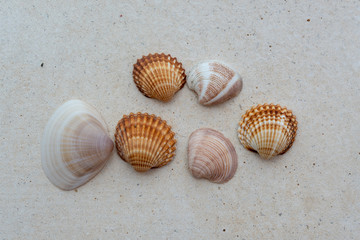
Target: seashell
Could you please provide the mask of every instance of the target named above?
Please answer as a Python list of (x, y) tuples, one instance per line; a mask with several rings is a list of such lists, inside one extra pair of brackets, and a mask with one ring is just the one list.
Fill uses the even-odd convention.
[(187, 83), (189, 88), (193, 90), (197, 93), (199, 103), (205, 105), (213, 105), (217, 104), (222, 103), (238, 95), (242, 88), (242, 79), (238, 73), (237, 73), (225, 64), (217, 61), (207, 61), (198, 64), (191, 70), (189, 74)]
[(140, 113), (135, 114), (130, 112), (130, 115), (124, 115), (117, 125), (115, 135), (115, 140), (117, 151), (121, 158), (125, 161), (131, 164), (136, 171), (143, 172), (147, 171), (152, 168), (158, 168), (163, 166), (170, 162), (175, 155), (176, 146), (175, 148), (176, 139), (174, 139), (175, 133), (171, 132), (171, 127), (163, 120), (158, 116)]
[(138, 88), (146, 97), (153, 98), (166, 102), (171, 100), (175, 93), (180, 90), (185, 85), (186, 79), (185, 71), (182, 67), (182, 63), (178, 62), (176, 58), (173, 58), (169, 55), (155, 53), (154, 55), (150, 54), (147, 56), (143, 56), (143, 59), (138, 59), (136, 64), (134, 64), (133, 74), (133, 78), (135, 83)]
[(238, 159), (236, 151), (230, 140), (226, 138), (223, 134), (215, 130), (208, 128), (202, 128), (193, 132), (190, 136), (188, 146), (188, 150), (189, 168), (193, 176), (197, 178), (205, 178), (213, 182), (220, 183), (224, 183), (230, 180), (234, 175), (238, 166)]
[(79, 100), (72, 100), (67, 102), (58, 108), (47, 123), (42, 140), (41, 149), (42, 166), (45, 173), (49, 180), (56, 186), (64, 190), (72, 190), (82, 185), (87, 182), (100, 172), (111, 155), (114, 145), (107, 133), (106, 124), (96, 109), (84, 102)]
[(274, 156), (285, 153), (292, 145), (295, 139), (297, 128), (297, 124), (296, 117), (286, 107), (282, 108), (281, 106), (272, 104), (264, 104), (262, 105), (254, 106), (243, 115), (240, 123), (239, 121), (238, 136), (240, 141), (245, 148), (249, 150), (258, 152), (261, 157), (265, 159), (269, 159)]

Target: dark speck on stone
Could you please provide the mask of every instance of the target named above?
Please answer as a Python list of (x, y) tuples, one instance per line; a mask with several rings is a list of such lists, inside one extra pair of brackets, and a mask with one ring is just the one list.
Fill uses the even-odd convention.
[(44, 65), (44, 63), (41, 63), (41, 67), (45, 66)]
[(279, 213), (279, 216), (282, 216), (282, 213)]
[(225, 230), (227, 229), (223, 229), (223, 232), (227, 231)]
[(307, 22), (310, 22), (310, 19), (307, 19)]

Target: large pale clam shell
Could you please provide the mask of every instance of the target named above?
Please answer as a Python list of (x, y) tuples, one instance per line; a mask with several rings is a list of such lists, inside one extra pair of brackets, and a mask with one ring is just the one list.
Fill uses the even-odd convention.
[(291, 111), (286, 108), (279, 105), (270, 104), (266, 104), (254, 106), (243, 115), (242, 119), (239, 123), (238, 134), (240, 141), (245, 148), (249, 150), (258, 152), (261, 157), (265, 159), (269, 159), (274, 156), (285, 153), (292, 145), (295, 139), (297, 128), (297, 123), (296, 118)]
[(214, 60), (210, 61), (202, 62), (195, 66), (189, 73), (187, 83), (189, 88), (193, 90), (197, 93), (199, 103), (205, 105), (212, 105), (222, 103), (238, 95), (242, 88), (242, 79), (239, 74), (230, 68), (227, 64)]
[(67, 102), (58, 108), (47, 123), (43, 136), (41, 146), (41, 155), (43, 170), (50, 181), (56, 186), (64, 190), (72, 190), (84, 184), (94, 177), (104, 166), (111, 154), (114, 145), (107, 133), (106, 124), (99, 113), (93, 107), (82, 101), (78, 100), (72, 100)]
[(133, 74), (133, 78), (135, 83), (138, 88), (146, 97), (153, 98), (166, 102), (171, 100), (175, 93), (180, 90), (185, 85), (186, 79), (185, 71), (182, 67), (182, 64), (175, 59), (169, 55), (154, 53), (156, 54), (150, 54), (140, 59), (138, 59), (136, 64), (134, 64)]
[(230, 180), (234, 175), (238, 166), (238, 159), (236, 151), (233, 145), (228, 138), (227, 138), (221, 133), (215, 130), (208, 128), (202, 128), (193, 132), (190, 136), (188, 144), (188, 150), (189, 168), (193, 176), (197, 178), (205, 178), (216, 183), (224, 183)]
[(121, 158), (132, 165), (135, 170), (140, 172), (144, 172), (152, 168), (158, 168), (163, 166), (170, 162), (175, 155), (176, 146), (175, 145), (176, 141), (174, 137), (176, 134), (171, 131), (171, 127), (163, 120), (159, 117), (145, 113), (130, 113), (130, 115), (124, 115), (117, 125), (115, 135), (115, 140), (117, 151)]

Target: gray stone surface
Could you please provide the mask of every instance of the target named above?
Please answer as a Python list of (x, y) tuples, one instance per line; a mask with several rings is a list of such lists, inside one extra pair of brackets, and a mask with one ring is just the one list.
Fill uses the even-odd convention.
[[(0, 1), (0, 130), (1, 134), (0, 203), (0, 239), (360, 239), (360, 123), (360, 6), (359, 1), (228, 1), (90, 1), (15, 1)], [(170, 123), (177, 134), (177, 155), (173, 162), (164, 167), (141, 174), (136, 172), (115, 153), (101, 173), (90, 182), (75, 191), (64, 192), (54, 187), (46, 178), (41, 168), (40, 143), (45, 124), (55, 109), (67, 100), (75, 98), (83, 100), (95, 106), (105, 118), (112, 136), (117, 122), (124, 114), (141, 111), (157, 114)], [(132, 65), (143, 55), (157, 52), (170, 53), (182, 62), (187, 71), (200, 60), (217, 59), (229, 63), (243, 76), (244, 86), (239, 96), (221, 105), (210, 107), (199, 106), (195, 95), (186, 86), (167, 104), (143, 97), (132, 81)], [(261, 160), (258, 155), (243, 149), (236, 136), (237, 123), (246, 110), (255, 104), (266, 103), (278, 103), (291, 109), (297, 117), (299, 124), (298, 136), (292, 148), (284, 155), (269, 161)], [(239, 157), (239, 169), (230, 182), (220, 185), (193, 178), (187, 168), (187, 141), (190, 133), (200, 127), (210, 127), (220, 131), (234, 143)]]

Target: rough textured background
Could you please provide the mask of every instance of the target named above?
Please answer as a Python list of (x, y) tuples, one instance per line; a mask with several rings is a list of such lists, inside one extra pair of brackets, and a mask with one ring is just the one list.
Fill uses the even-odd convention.
[[(107, 239), (111, 238), (136, 239), (360, 239), (360, 127), (359, 123), (360, 113), (360, 5), (359, 1), (208, 1), (208, 3), (188, 1), (121, 1), (74, 1), (67, 3), (60, 1), (0, 1), (0, 118), (1, 122), (0, 215), (0, 239)], [(40, 143), (45, 124), (55, 109), (67, 100), (79, 98), (95, 106), (105, 118), (112, 136), (116, 124), (123, 114), (140, 111), (158, 114), (170, 123), (177, 134), (177, 155), (173, 162), (165, 167), (142, 174), (137, 173), (114, 153), (107, 165), (97, 177), (76, 191), (64, 192), (54, 187), (46, 178), (41, 168)], [(197, 105), (195, 94), (186, 87), (178, 93), (172, 101), (166, 104), (144, 97), (132, 82), (132, 65), (143, 55), (155, 52), (170, 53), (178, 58), (188, 71), (195, 63), (208, 59), (217, 59), (230, 63), (244, 78), (244, 88), (239, 96), (222, 105), (211, 107)], [(284, 155), (266, 162), (241, 146), (236, 136), (237, 122), (249, 107), (264, 102), (278, 103), (292, 109), (299, 122), (298, 136), (291, 150)], [(223, 186), (192, 178), (187, 168), (186, 148), (189, 134), (199, 127), (209, 127), (219, 130), (233, 142), (239, 156), (239, 168), (234, 178)]]

